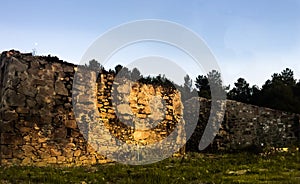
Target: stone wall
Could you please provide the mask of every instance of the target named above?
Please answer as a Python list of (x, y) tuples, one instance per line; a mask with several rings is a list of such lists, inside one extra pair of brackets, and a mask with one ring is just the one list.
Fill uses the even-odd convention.
[[(103, 71), (97, 76), (95, 72), (91, 72), (83, 67), (78, 67), (73, 86), (73, 96), (74, 104), (73, 109), (75, 113), (77, 124), (82, 131), (85, 138), (96, 149), (97, 153), (108, 156), (124, 163), (129, 163), (136, 164), (141, 162), (146, 163), (150, 160), (160, 160), (170, 150), (179, 151), (175, 154), (180, 154), (184, 152), (185, 138), (184, 126), (178, 127), (178, 123), (185, 124), (182, 117), (183, 109), (180, 98), (180, 94), (177, 90), (168, 88), (161, 85), (154, 85), (138, 82), (134, 82), (123, 77), (116, 77), (114, 72), (109, 72)], [(163, 143), (160, 142), (170, 135), (172, 133), (174, 141)], [(140, 159), (146, 157), (149, 159)]]
[[(118, 99), (116, 109), (112, 108), (112, 85), (115, 73), (102, 73), (97, 80), (96, 73), (92, 71), (77, 72), (77, 80), (74, 79), (74, 72), (80, 68), (72, 64), (64, 62), (55, 57), (32, 56), (28, 54), (21, 54), (16, 51), (2, 52), (1, 59), (1, 106), (0, 113), (1, 141), (0, 160), (3, 165), (15, 164), (27, 165), (31, 164), (41, 166), (49, 164), (79, 165), (86, 164), (106, 163), (108, 159), (99, 154), (99, 147), (91, 146), (86, 140), (97, 139), (92, 135), (105, 135), (99, 131), (94, 134), (88, 134), (88, 129), (94, 126), (93, 122), (101, 123), (117, 138), (100, 137), (101, 147), (100, 151), (113, 152), (115, 148), (110, 146), (116, 138), (128, 144), (148, 145), (160, 140), (170, 134), (179, 120), (181, 120), (182, 107), (180, 101), (180, 94), (175, 91), (169, 91), (161, 86), (157, 86), (135, 83), (130, 86), (126, 84), (118, 85)], [(128, 127), (122, 121), (131, 121), (133, 116), (143, 121), (145, 126), (152, 120), (163, 121), (156, 127), (148, 130), (149, 127)], [(184, 132), (182, 129), (178, 135), (178, 145), (184, 144)], [(165, 99), (167, 109), (163, 111), (163, 104), (159, 104), (157, 99)], [(125, 120), (120, 121), (117, 117), (116, 112), (125, 117)], [(130, 102), (130, 106), (124, 106), (124, 100)], [(81, 82), (80, 73), (86, 80)], [(72, 89), (74, 81), (76, 81), (76, 88)], [(72, 94), (74, 101), (75, 109), (73, 109)]]
[[(0, 111), (0, 159), (1, 165), (36, 165), (41, 166), (51, 164), (75, 165), (104, 163), (110, 161), (99, 153), (105, 151), (106, 155), (113, 154), (115, 150), (114, 144), (117, 140), (130, 145), (147, 146), (162, 140), (171, 134), (179, 123), (189, 124), (183, 121), (183, 108), (179, 92), (159, 85), (152, 85), (127, 81), (122, 78), (116, 80), (114, 72), (103, 72), (97, 77), (96, 72), (85, 70), (78, 71), (80, 67), (61, 61), (57, 57), (33, 56), (29, 54), (21, 54), (16, 51), (2, 52), (0, 63), (0, 98), (1, 102)], [(251, 145), (276, 146), (284, 147), (299, 144), (299, 115), (274, 110), (231, 101), (226, 101), (227, 108), (221, 129), (209, 149), (216, 150), (225, 150), (240, 149)], [(187, 150), (196, 151), (208, 118), (210, 110), (210, 101), (200, 98), (200, 108), (199, 121), (195, 131), (191, 138), (187, 143)], [(166, 145), (168, 148), (178, 150), (185, 141), (185, 129), (179, 129), (176, 135), (176, 141)], [(189, 105), (185, 115), (190, 118), (196, 116), (192, 112), (193, 107)], [(108, 130), (111, 137), (102, 129), (97, 129), (95, 122)], [(96, 139), (100, 145), (90, 145)], [(184, 153), (184, 146), (179, 152)], [(96, 134), (89, 133), (92, 129)]]
[[(242, 103), (230, 100), (226, 100), (226, 107), (224, 119), (220, 129), (213, 142), (206, 150), (214, 152), (217, 151), (239, 151), (243, 150), (248, 151), (255, 151), (253, 152), (277, 148), (294, 148), (300, 146), (300, 115), (262, 107)], [(202, 136), (208, 120), (211, 103), (210, 101), (202, 98), (200, 98), (200, 111), (198, 124), (191, 138), (186, 145), (188, 151), (198, 151), (199, 142)], [(188, 114), (185, 116), (193, 116), (192, 114)]]
[(17, 52), (6, 53), (2, 53), (1, 60), (1, 158), (1, 164), (20, 164), (25, 165), (30, 164), (43, 165), (55, 163), (76, 164), (87, 163), (96, 163), (98, 159), (105, 159), (94, 154), (92, 148), (87, 145), (77, 126), (72, 109), (72, 84), (75, 66), (71, 64), (63, 62), (54, 57), (35, 57), (28, 55), (22, 55)]

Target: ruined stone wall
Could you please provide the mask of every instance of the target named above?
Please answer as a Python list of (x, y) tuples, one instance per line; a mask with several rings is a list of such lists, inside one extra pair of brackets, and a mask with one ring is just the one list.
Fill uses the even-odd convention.
[(15, 52), (11, 53), (2, 53), (1, 70), (3, 74), (1, 80), (1, 164), (20, 164), (25, 165), (29, 164), (42, 165), (58, 163), (71, 164), (92, 163), (96, 163), (97, 159), (104, 159), (94, 154), (92, 148), (87, 145), (77, 126), (72, 109), (72, 100), (71, 96), (72, 90), (72, 84), (75, 66), (71, 64), (63, 62), (54, 57), (35, 57), (28, 55), (22, 55)]
[[(226, 100), (226, 106), (225, 115), (221, 127), (212, 144), (207, 149), (207, 151), (237, 151), (241, 150), (254, 151), (262, 151), (263, 149), (278, 148), (294, 148), (300, 146), (300, 136), (299, 132), (300, 128), (299, 114), (290, 113), (272, 109), (242, 103), (230, 100)], [(200, 111), (198, 124), (191, 138), (187, 143), (187, 151), (198, 151), (198, 146), (204, 130), (207, 124), (211, 102), (200, 97)], [(186, 116), (192, 116), (191, 114)]]
[[(174, 128), (178, 120), (181, 112), (180, 94), (175, 91), (166, 93), (163, 87), (136, 83), (129, 87), (127, 84), (119, 85), (119, 92), (116, 98), (121, 99), (116, 103), (116, 108), (112, 107), (112, 98), (111, 94), (114, 77), (114, 73), (102, 73), (97, 81), (96, 73), (92, 71), (87, 71), (83, 74), (86, 81), (80, 81), (80, 72), (77, 76), (76, 89), (72, 89), (77, 66), (62, 61), (55, 57), (35, 57), (14, 51), (1, 53), (1, 89), (0, 130), (1, 136), (0, 153), (2, 165), (16, 164), (21, 165), (36, 165), (41, 166), (51, 164), (75, 165), (104, 163), (110, 161), (95, 151), (99, 148), (89, 144), (88, 140), (97, 139), (96, 135), (105, 135), (100, 131), (90, 134), (85, 131), (94, 130), (94, 122), (101, 122), (116, 138), (100, 137), (101, 151), (114, 152), (115, 147), (110, 147), (111, 143), (117, 139), (130, 144), (147, 145), (160, 140), (168, 135)], [(150, 126), (150, 119), (162, 121), (157, 127), (147, 130), (150, 127), (127, 127), (122, 121), (131, 121), (134, 116)], [(162, 106), (158, 106), (156, 97), (163, 98), (166, 102), (166, 110), (162, 112)], [(184, 139), (183, 130), (181, 130), (178, 141), (183, 143)], [(118, 119), (116, 112), (124, 116), (125, 120)], [(128, 106), (121, 105), (124, 101), (131, 102)], [(72, 93), (76, 110), (73, 109)], [(76, 117), (73, 111), (77, 112)]]
[(230, 148), (239, 148), (251, 145), (266, 147), (292, 147), (300, 145), (299, 128), (300, 127), (299, 114), (290, 113), (284, 112), (277, 110), (249, 105), (232, 101), (227, 101), (227, 113), (225, 117), (226, 125), (224, 128), (225, 131), (229, 132), (229, 136), (227, 140), (230, 144)]
[[(143, 146), (147, 146), (162, 140), (170, 135), (179, 123), (188, 124), (182, 120), (183, 107), (180, 98), (180, 93), (175, 90), (171, 90), (162, 86), (137, 83), (121, 79), (117, 80), (114, 73), (104, 72), (100, 74), (98, 78), (95, 72), (81, 73), (85, 80), (81, 81), (80, 75), (74, 76), (75, 71), (78, 71), (78, 67), (72, 64), (64, 62), (55, 57), (46, 57), (26, 55), (14, 52), (3, 52), (0, 61), (0, 144), (0, 159), (1, 165), (36, 165), (41, 166), (51, 164), (75, 165), (104, 163), (109, 161), (98, 152), (104, 149), (108, 155), (114, 153), (115, 149), (113, 145), (117, 139), (127, 144)], [(245, 104), (233, 101), (227, 101), (225, 116), (222, 127), (210, 148), (214, 150), (228, 150), (244, 148), (250, 145), (279, 146), (284, 147), (299, 144), (299, 115), (269, 109)], [(198, 124), (192, 137), (187, 143), (188, 150), (197, 151), (201, 137), (210, 113), (210, 101), (200, 98), (200, 111)], [(169, 149), (176, 148), (185, 142), (185, 131), (181, 128), (176, 135), (176, 141), (166, 145)], [(185, 116), (194, 117), (192, 105), (187, 107)], [(113, 136), (109, 138), (103, 129), (97, 129), (95, 122), (104, 127)], [(101, 144), (97, 146), (87, 144), (96, 139)], [(76, 82), (76, 88), (73, 89), (73, 82)], [(91, 129), (97, 134), (90, 134)], [(119, 154), (125, 154), (125, 150)]]
[[(76, 120), (86, 140), (95, 148), (98, 153), (109, 156), (109, 158), (114, 158), (125, 163), (147, 162), (147, 159), (141, 160), (141, 158), (151, 158), (151, 160), (160, 160), (162, 156), (168, 154), (165, 152), (173, 153), (178, 150), (177, 155), (183, 153), (185, 142), (185, 135), (184, 126), (178, 126), (179, 123), (185, 125), (182, 117), (183, 109), (180, 98), (180, 93), (176, 90), (160, 85), (145, 84), (140, 82), (134, 82), (123, 77), (117, 79), (114, 72), (109, 73), (103, 70), (98, 76), (97, 80), (96, 73), (88, 71), (83, 67), (78, 67), (73, 88), (74, 111), (76, 115)], [(174, 141), (165, 141), (165, 143), (161, 143), (166, 137), (170, 137), (171, 133)], [(174, 152), (169, 151), (174, 149)]]

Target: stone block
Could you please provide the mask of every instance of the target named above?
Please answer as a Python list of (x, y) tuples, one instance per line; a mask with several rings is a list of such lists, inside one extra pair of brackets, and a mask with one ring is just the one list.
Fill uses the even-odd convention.
[(53, 137), (53, 139), (58, 141), (66, 139), (67, 135), (67, 131), (66, 128), (62, 127), (63, 128), (58, 128), (54, 130)]
[(17, 135), (13, 133), (1, 133), (1, 144), (14, 144), (14, 138), (18, 136)]
[(117, 92), (123, 94), (130, 94), (130, 89), (131, 91), (130, 85), (126, 84), (122, 85), (117, 85)]
[(56, 149), (52, 149), (54, 148), (50, 149), (50, 152), (51, 156), (58, 156), (62, 155), (61, 151)]
[(13, 121), (2, 121), (0, 125), (1, 126), (0, 130), (0, 134), (2, 131), (2, 133), (9, 132), (13, 132), (14, 130), (14, 126), (15, 122)]
[(4, 111), (3, 116), (3, 120), (8, 121), (13, 121), (18, 119), (18, 113), (16, 111), (12, 110), (8, 111), (10, 110), (6, 111)]
[(24, 151), (19, 149), (18, 150), (14, 150), (13, 155), (14, 158), (20, 158), (18, 159), (23, 158), (25, 157), (23, 156), (26, 156)]
[(169, 121), (172, 121), (173, 119), (173, 117), (172, 116), (167, 114), (166, 116), (165, 114), (165, 119)]
[(18, 88), (18, 92), (22, 94), (26, 95), (30, 97), (35, 97), (35, 96), (37, 93), (37, 89), (32, 87), (28, 87), (31, 85), (36, 85), (33, 83), (28, 83), (30, 84), (25, 83), (21, 83), (23, 84)]
[(22, 160), (21, 165), (25, 165), (23, 166), (28, 165), (32, 164), (32, 162), (31, 158), (27, 157), (26, 157)]
[(65, 122), (65, 126), (68, 128), (76, 129), (77, 128), (77, 124), (76, 120), (66, 120)]
[(50, 153), (49, 153), (46, 151), (38, 151), (38, 153), (41, 159), (46, 160), (51, 157)]
[(22, 149), (25, 153), (26, 156), (27, 154), (27, 156), (34, 153), (32, 152), (35, 150), (34, 147), (30, 146), (32, 145), (25, 144), (27, 145), (23, 145), (22, 148)]
[(20, 131), (22, 134), (31, 132), (32, 130), (32, 128), (28, 127), (20, 127)]
[(69, 95), (69, 93), (67, 89), (62, 81), (56, 81), (55, 84), (55, 93), (60, 95), (67, 96)]
[(17, 107), (16, 112), (23, 114), (28, 114), (29, 112), (29, 108), (27, 107)]
[(66, 147), (63, 151), (63, 156), (65, 156), (67, 158), (72, 158), (74, 153), (75, 152), (69, 149), (66, 149)]
[(80, 159), (78, 160), (83, 161), (89, 159), (85, 156), (82, 156), (78, 158)]
[(117, 112), (121, 114), (127, 114), (132, 115), (131, 106), (130, 108), (129, 104), (121, 104), (117, 106)]
[(26, 100), (25, 95), (19, 93), (15, 93), (17, 92), (10, 89), (8, 89), (5, 93), (3, 97), (5, 102), (8, 106), (12, 106), (21, 107), (25, 106), (25, 102)]
[(13, 59), (10, 63), (9, 67), (8, 65), (8, 70), (20, 72), (23, 72), (28, 69), (28, 65), (27, 64), (20, 61), (16, 59)]
[(40, 162), (36, 162), (35, 165), (35, 166), (39, 167), (43, 167), (47, 166), (48, 163), (44, 161), (38, 161)]
[(57, 158), (55, 157), (50, 157), (44, 160), (49, 164), (53, 164), (57, 163)]
[(74, 151), (74, 157), (79, 157), (81, 154), (81, 150), (78, 150)]
[(147, 115), (145, 114), (139, 114), (141, 113), (135, 115), (137, 116), (135, 117), (143, 119), (147, 118)]
[(63, 71), (66, 72), (73, 73), (74, 71), (74, 66), (70, 66), (68, 65), (63, 67)]
[(73, 143), (68, 143), (65, 148), (67, 148), (72, 149), (76, 147), (77, 146)]
[(26, 99), (26, 103), (29, 108), (33, 108), (36, 107), (36, 103), (38, 103), (34, 100), (36, 99)]
[(63, 156), (57, 156), (57, 163), (64, 163), (66, 160), (67, 159)]
[(50, 139), (46, 137), (41, 137), (39, 138), (38, 139), (38, 143), (44, 143), (48, 141)]
[(3, 159), (4, 158), (9, 159), (13, 158), (12, 155), (13, 157), (12, 151), (12, 147), (8, 145), (0, 145), (1, 147), (1, 153), (0, 153)]

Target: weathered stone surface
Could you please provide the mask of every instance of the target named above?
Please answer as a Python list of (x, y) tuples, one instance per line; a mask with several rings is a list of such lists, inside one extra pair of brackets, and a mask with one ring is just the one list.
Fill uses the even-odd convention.
[(25, 151), (18, 149), (20, 150), (15, 150), (13, 153), (13, 157), (19, 159), (23, 159), (25, 157), (24, 152)]
[[(167, 147), (172, 148), (185, 143), (185, 130), (189, 125), (189, 121), (194, 118), (199, 119), (195, 132), (187, 144), (188, 149), (193, 148), (198, 152), (198, 145), (210, 113), (210, 101), (205, 99), (198, 99), (200, 103), (200, 112), (195, 111), (196, 107), (186, 102), (183, 108), (179, 91), (175, 90), (170, 90), (163, 86), (130, 82), (122, 79), (115, 81), (113, 72), (101, 73), (98, 79), (97, 86), (93, 85), (97, 78), (95, 73), (83, 70), (77, 74), (87, 80), (76, 79), (77, 86), (73, 90), (74, 72), (79, 70), (71, 64), (62, 62), (56, 57), (42, 57), (24, 56), (18, 52), (15, 59), (13, 51), (8, 57), (1, 60), (0, 81), (4, 80), (0, 93), (2, 105), (0, 112), (1, 128), (2, 164), (6, 165), (13, 164), (45, 166), (49, 164), (62, 164), (66, 166), (102, 163), (111, 162), (97, 152), (98, 147), (93, 148), (87, 141), (84, 136), (97, 141), (107, 153), (112, 154), (119, 148), (110, 145), (116, 142), (116, 138), (128, 144), (149, 145), (162, 140), (172, 133), (179, 123), (185, 126), (180, 128), (175, 135), (176, 140)], [(300, 126), (299, 115), (291, 114), (249, 105), (232, 101), (226, 101), (227, 108), (224, 121), (221, 128), (212, 145), (215, 150), (238, 149), (243, 146), (264, 144), (273, 145), (292, 145), (297, 139), (295, 132), (296, 126)], [(99, 122), (104, 128), (110, 132), (113, 136), (103, 134), (103, 129), (98, 129), (95, 123)], [(213, 122), (223, 118), (223, 113), (217, 113), (212, 118)], [(117, 89), (116, 103), (113, 108), (112, 96)], [(73, 108), (76, 108), (78, 114), (74, 115)], [(184, 153), (184, 148), (177, 153)], [(16, 67), (15, 63), (22, 63)], [(134, 126), (127, 126), (129, 122)], [(112, 89), (113, 83), (116, 88)], [(94, 134), (89, 134), (92, 130)]]
[(43, 151), (39, 151), (38, 154), (40, 155), (41, 159), (46, 160), (51, 157), (50, 153)]
[[(35, 165), (38, 167), (43, 167), (47, 166), (48, 163), (44, 161), (38, 161), (40, 162), (35, 162)], [(27, 165), (29, 164), (25, 164), (23, 165)]]
[(74, 67), (69, 65), (68, 65), (64, 67), (63, 70), (65, 72), (73, 73), (74, 71)]
[(75, 158), (76, 157), (79, 157), (81, 154), (81, 150), (76, 150), (74, 153)]
[(3, 145), (1, 148), (1, 154), (2, 158), (4, 158), (11, 159), (13, 155), (12, 153), (12, 149), (11, 151), (10, 146), (6, 145)]
[(55, 84), (55, 92), (60, 95), (68, 96), (69, 92), (68, 94), (68, 91), (65, 86), (63, 82), (61, 81), (56, 81)]
[(13, 121), (18, 119), (18, 113), (14, 111), (5, 111), (3, 114), (3, 120), (9, 121)]
[(132, 114), (131, 107), (130, 108), (129, 104), (121, 104), (117, 106), (117, 111), (121, 114), (127, 114), (131, 115)]
[(44, 160), (49, 164), (53, 164), (57, 163), (57, 158), (55, 157), (50, 157)]
[(76, 129), (77, 128), (77, 124), (76, 120), (66, 120), (65, 125), (68, 129), (69, 128)]
[(25, 101), (26, 99), (24, 95), (19, 93), (19, 94), (12, 90), (8, 89), (6, 92), (5, 97), (4, 99), (7, 104), (11, 106), (21, 107), (25, 106)]
[(26, 103), (29, 108), (31, 108), (35, 107), (36, 103), (37, 102), (33, 99), (26, 99)]
[[(28, 86), (25, 86), (21, 85), (18, 90), (19, 93), (20, 91), (20, 93), (31, 97), (35, 97), (35, 96), (37, 93), (37, 89), (35, 88), (28, 88)], [(31, 83), (27, 84), (30, 85), (30, 84)]]
[(27, 135), (23, 137), (24, 141), (26, 142), (30, 142), (31, 139), (30, 135)]
[(22, 133), (28, 133), (32, 131), (32, 128), (30, 127), (20, 127), (19, 131)]
[(26, 114), (30, 113), (29, 112), (29, 108), (27, 107), (17, 107), (16, 110), (17, 113)]
[(23, 145), (22, 147), (22, 151), (23, 149), (26, 155), (33, 152), (35, 150), (34, 147), (33, 147), (30, 145)]
[(128, 85), (117, 85), (117, 92), (123, 94), (121, 93), (128, 94), (129, 94), (131, 89), (130, 90), (130, 86)]
[(52, 84), (51, 86), (51, 83), (44, 86), (40, 87), (39, 88), (39, 94), (43, 96), (48, 97), (46, 96), (52, 97), (55, 93), (53, 86)]
[(13, 144), (13, 140), (15, 136), (13, 133), (1, 133), (1, 144)]
[(63, 68), (60, 63), (52, 63), (52, 70), (57, 72), (58, 73), (62, 74), (61, 75), (61, 77), (64, 73), (63, 72)]
[(48, 139), (49, 141), (49, 138), (45, 137), (41, 137), (39, 138), (38, 139), (38, 143), (43, 143), (47, 142)]
[(57, 163), (60, 163), (58, 164), (63, 163), (66, 161), (66, 158), (63, 156), (57, 156)]
[[(54, 130), (53, 136), (54, 140), (61, 140), (66, 139), (67, 135), (67, 131), (66, 128), (58, 128)], [(59, 125), (59, 123), (56, 124)]]
[(20, 72), (24, 72), (28, 67), (28, 65), (22, 62), (17, 59), (16, 60), (15, 58), (11, 60), (11, 66), (10, 64), (9, 70)]
[(63, 156), (65, 156), (67, 158), (73, 158), (74, 151), (73, 151), (69, 149), (63, 149), (64, 151), (63, 152)]
[(143, 140), (147, 139), (150, 135), (151, 134), (147, 131), (135, 131), (133, 135), (133, 136), (136, 141)]
[(73, 143), (68, 143), (66, 146), (66, 148), (75, 148), (77, 146)]
[(31, 158), (27, 157), (26, 157), (22, 160), (21, 165), (28, 165), (32, 163), (32, 162)]

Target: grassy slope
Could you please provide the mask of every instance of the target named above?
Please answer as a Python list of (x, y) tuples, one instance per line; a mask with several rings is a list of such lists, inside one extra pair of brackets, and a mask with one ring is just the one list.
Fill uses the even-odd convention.
[(279, 153), (275, 155), (267, 156), (261, 156), (250, 154), (244, 154), (209, 155), (190, 153), (184, 159), (178, 158), (170, 158), (155, 164), (140, 166), (132, 166), (117, 164), (110, 164), (87, 167), (73, 167), (69, 168), (55, 167), (45, 167), (41, 168), (35, 167), (17, 167), (17, 166), (6, 168), (0, 167), (0, 179), (1, 183), (91, 183), (165, 183), (169, 184), (174, 183), (246, 183), (300, 183), (300, 153)]

